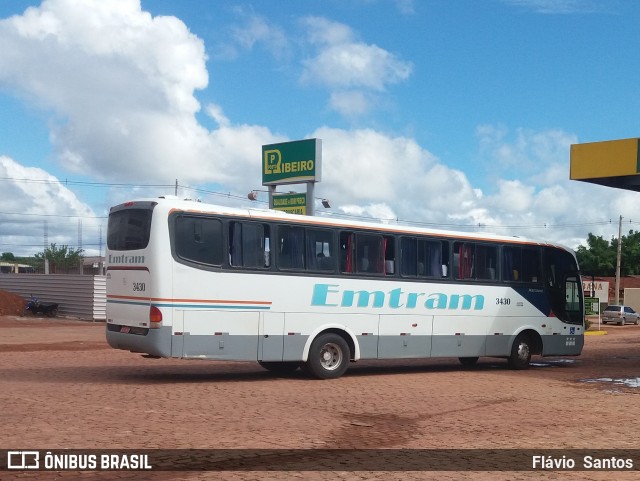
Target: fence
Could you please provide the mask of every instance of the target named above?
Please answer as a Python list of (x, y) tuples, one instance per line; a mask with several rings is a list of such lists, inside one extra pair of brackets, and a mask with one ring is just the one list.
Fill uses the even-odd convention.
[(17, 294), (27, 299), (32, 295), (44, 302), (55, 302), (59, 304), (59, 316), (65, 316), (96, 321), (106, 321), (106, 275), (74, 275), (52, 274), (47, 275), (31, 274), (0, 274), (0, 290), (6, 291)]
[(99, 275), (104, 274), (104, 259), (97, 256), (95, 257), (84, 257), (77, 261), (70, 261), (66, 260), (60, 261), (51, 261), (46, 265), (44, 259), (25, 258), (15, 261), (0, 261), (0, 273), (5, 274), (9, 273), (38, 274), (62, 274)]

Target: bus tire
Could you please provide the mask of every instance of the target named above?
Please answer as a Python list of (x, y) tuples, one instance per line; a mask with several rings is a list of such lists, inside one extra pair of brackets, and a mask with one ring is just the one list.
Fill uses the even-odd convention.
[(283, 374), (293, 373), (295, 371), (300, 367), (300, 362), (295, 362), (273, 361), (275, 362), (267, 361), (259, 361), (259, 365), (265, 369), (271, 372)]
[(529, 337), (525, 334), (519, 334), (516, 338), (512, 346), (510, 357), (508, 359), (509, 368), (516, 370), (521, 370), (528, 369), (531, 358), (532, 346)]
[(309, 375), (321, 379), (334, 379), (342, 376), (347, 369), (350, 358), (350, 350), (348, 344), (340, 335), (330, 332), (318, 336), (312, 343), (309, 350), (308, 360), (303, 365), (303, 370)]
[(479, 358), (477, 357), (458, 357), (459, 361), (462, 365), (466, 367), (470, 367), (475, 366)]

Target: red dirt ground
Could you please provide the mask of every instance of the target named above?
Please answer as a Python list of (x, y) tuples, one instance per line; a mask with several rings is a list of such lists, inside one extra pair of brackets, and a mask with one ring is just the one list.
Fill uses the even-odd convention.
[(24, 315), (25, 300), (19, 295), (0, 290), (0, 315)]

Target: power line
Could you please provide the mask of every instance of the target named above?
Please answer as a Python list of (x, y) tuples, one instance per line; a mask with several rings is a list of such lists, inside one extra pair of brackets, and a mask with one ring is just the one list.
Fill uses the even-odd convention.
[[(322, 215), (333, 217), (339, 217), (363, 220), (375, 220), (385, 223), (393, 223), (438, 228), (487, 229), (495, 230), (514, 229), (542, 229), (597, 226), (614, 224), (611, 219), (607, 220), (576, 223), (554, 223), (499, 225), (492, 225), (481, 223), (472, 223), (423, 222), (396, 218), (376, 218), (369, 216), (363, 216), (354, 214), (331, 212)], [(246, 196), (234, 194), (230, 192), (220, 192), (206, 189), (175, 184), (112, 183), (102, 182), (94, 182), (67, 180), (34, 179), (5, 177), (0, 177), (0, 182), (16, 182), (50, 184), (86, 186), (96, 187), (139, 188), (161, 188), (172, 189), (177, 186), (186, 191), (241, 201), (247, 201)], [(74, 214), (67, 215), (61, 214), (48, 214), (0, 212), (1, 215), (76, 218), (83, 219), (107, 219), (109, 216), (94, 216)], [(640, 222), (629, 220), (624, 224), (638, 225)], [(264, 201), (252, 201), (266, 204)]]

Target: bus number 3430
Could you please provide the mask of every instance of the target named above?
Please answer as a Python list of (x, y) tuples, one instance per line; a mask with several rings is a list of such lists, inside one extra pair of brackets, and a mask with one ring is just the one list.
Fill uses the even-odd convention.
[(510, 305), (511, 301), (511, 299), (509, 298), (496, 298), (496, 305)]
[(145, 283), (135, 282), (133, 284), (133, 291), (145, 291)]

